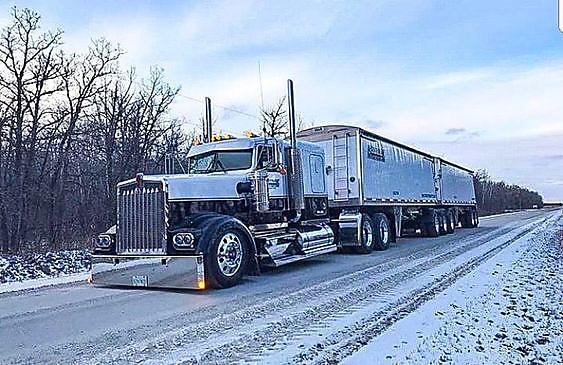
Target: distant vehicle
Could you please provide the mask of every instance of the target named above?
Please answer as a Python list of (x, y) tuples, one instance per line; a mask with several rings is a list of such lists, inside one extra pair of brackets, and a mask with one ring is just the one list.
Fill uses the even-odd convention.
[(458, 227), (477, 227), (478, 221), (472, 171), (444, 160), (356, 127), (346, 126), (326, 126), (312, 128), (296, 133), (292, 81), (288, 80), (290, 136), (288, 141), (257, 136), (252, 138), (212, 137), (210, 102), (206, 115), (205, 142), (190, 149), (187, 174), (141, 175), (118, 184), (117, 224), (98, 237), (93, 258), (92, 281), (99, 284), (202, 289), (209, 287), (224, 288), (237, 284), (244, 275), (258, 274), (263, 266), (277, 266), (340, 250), (366, 254), (376, 250), (384, 250), (404, 232), (415, 231), (430, 237), (451, 233)]

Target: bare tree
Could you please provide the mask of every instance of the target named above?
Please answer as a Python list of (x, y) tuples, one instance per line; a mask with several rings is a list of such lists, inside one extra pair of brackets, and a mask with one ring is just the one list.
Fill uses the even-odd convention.
[[(261, 114), (260, 123), (266, 136), (285, 138), (289, 135), (289, 122), (286, 102), (286, 98), (285, 96), (278, 99), (276, 103), (269, 107), (261, 109)], [(306, 123), (300, 113), (296, 113), (296, 130), (300, 131), (313, 124), (311, 123)]]
[[(4, 197), (9, 196), (13, 198), (1, 201), (0, 228), (4, 230), (3, 236), (8, 237), (12, 250), (26, 238), (28, 222), (27, 217), (29, 207), (28, 196), (28, 180), (35, 156), (41, 120), (46, 110), (42, 105), (43, 98), (60, 90), (56, 80), (61, 70), (61, 54), (59, 48), (61, 41), (62, 31), (40, 33), (40, 15), (28, 9), (20, 10), (15, 7), (12, 10), (12, 23), (3, 29), (0, 38), (0, 64), (2, 75), (0, 79), (0, 103), (5, 106), (10, 117), (9, 134), (9, 142), (4, 151), (9, 157), (4, 162), (3, 170), (8, 171), (1, 183)], [(6, 209), (9, 203), (11, 209)]]
[(286, 96), (279, 98), (275, 104), (269, 107), (261, 109), (261, 118), (260, 122), (263, 127), (263, 131), (267, 136), (274, 137), (285, 137), (288, 132), (288, 119), (286, 107)]

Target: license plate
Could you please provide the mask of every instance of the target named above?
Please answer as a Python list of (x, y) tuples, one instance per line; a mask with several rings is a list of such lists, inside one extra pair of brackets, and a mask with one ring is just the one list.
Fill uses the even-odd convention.
[(148, 277), (146, 276), (132, 276), (131, 282), (132, 280), (132, 286), (139, 286), (144, 287), (148, 286)]

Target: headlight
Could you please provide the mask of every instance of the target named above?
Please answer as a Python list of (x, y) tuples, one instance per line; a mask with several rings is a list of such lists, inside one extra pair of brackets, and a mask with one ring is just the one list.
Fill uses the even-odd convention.
[(99, 235), (98, 238), (96, 245), (97, 247), (102, 248), (108, 248), (110, 247), (112, 243), (112, 239), (110, 235), (104, 234), (103, 235)]
[(173, 243), (176, 249), (192, 249), (194, 246), (195, 236), (191, 233), (178, 233), (173, 236)]

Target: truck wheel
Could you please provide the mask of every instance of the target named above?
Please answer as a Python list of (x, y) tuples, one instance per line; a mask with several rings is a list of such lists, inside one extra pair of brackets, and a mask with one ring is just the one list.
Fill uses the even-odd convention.
[(248, 266), (249, 254), (248, 242), (246, 238), (238, 229), (230, 227), (228, 226), (219, 227), (213, 235), (209, 246), (208, 255), (205, 256), (205, 264), (210, 286), (216, 288), (226, 288), (236, 285), (242, 278), (245, 268)]
[(381, 213), (374, 214), (373, 220), (375, 228), (374, 241), (373, 248), (380, 251), (385, 250), (389, 248), (390, 242), (391, 233), (389, 221), (385, 214)]
[(355, 248), (355, 252), (362, 254), (367, 254), (372, 252), (373, 248), (375, 235), (374, 234), (375, 230), (374, 221), (370, 218), (368, 214), (363, 213), (362, 216), (360, 231), (361, 235), (360, 240), (360, 246)]
[(470, 211), (464, 211), (461, 217), (461, 226), (464, 228), (471, 228), (472, 226), (472, 212)]
[(447, 233), (454, 233), (455, 229), (455, 218), (453, 212), (450, 210), (449, 209), (446, 213), (447, 229)]
[(431, 215), (430, 213), (430, 217), (431, 219), (429, 221), (425, 223), (425, 232), (428, 237), (438, 237), (440, 233), (440, 229), (441, 225), (439, 214), (434, 210), (433, 209)]
[(443, 212), (442, 211), (439, 215), (440, 223), (439, 231), (439, 235), (446, 235), (447, 233), (447, 223), (446, 214)]
[(478, 227), (479, 223), (479, 221), (478, 214), (476, 210), (474, 210), (471, 212), (472, 218), (472, 227), (474, 228)]

